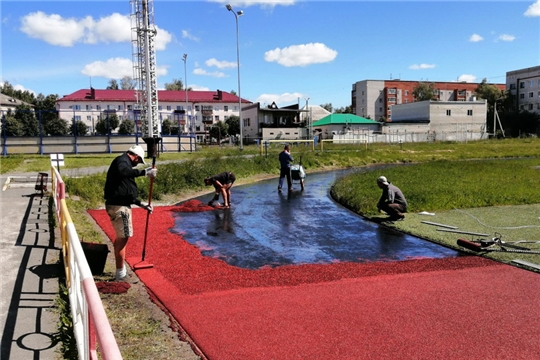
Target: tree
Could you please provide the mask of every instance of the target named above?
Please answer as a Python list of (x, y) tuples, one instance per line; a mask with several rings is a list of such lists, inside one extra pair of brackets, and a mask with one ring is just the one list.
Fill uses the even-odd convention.
[(525, 111), (520, 111), (518, 112), (510, 112), (506, 113), (504, 117), (501, 117), (501, 122), (506, 134), (513, 137), (519, 137), (525, 134), (538, 134), (540, 127), (540, 115), (533, 112)]
[(218, 144), (220, 144), (222, 139), (227, 135), (228, 128), (227, 124), (221, 121), (219, 121), (216, 123), (210, 128), (209, 133), (210, 138), (213, 138), (218, 140)]
[(10, 108), (7, 113), (2, 120), (2, 135), (13, 136), (24, 136), (24, 131), (21, 122), (16, 119), (12, 112)]
[(58, 117), (58, 112), (56, 109), (56, 102), (58, 99), (58, 95), (51, 95), (45, 96), (40, 93), (36, 98), (34, 104), (34, 110), (37, 115), (39, 120), (44, 128), (46, 128), (49, 121), (55, 121)]
[[(173, 126), (177, 130), (177, 126), (174, 126), (171, 120), (169, 119), (165, 119), (162, 124), (162, 134), (165, 135), (169, 135), (173, 134)], [(176, 132), (177, 135), (177, 131)]]
[(239, 117), (235, 115), (231, 115), (225, 122), (227, 126), (227, 134), (230, 136), (235, 136), (240, 134), (240, 126)]
[(168, 90), (182, 90), (184, 89), (184, 85), (181, 79), (173, 79), (173, 82), (171, 83), (165, 83), (165, 89)]
[(132, 78), (129, 76), (124, 76), (120, 81), (120, 86), (122, 90), (134, 90), (136, 87), (136, 81)]
[(71, 135), (84, 136), (88, 134), (88, 130), (89, 130), (88, 126), (82, 121), (81, 120), (77, 120), (74, 125), (73, 122), (69, 128), (69, 134)]
[(118, 84), (116, 79), (110, 79), (109, 82), (109, 84), (106, 89), (111, 90), (118, 90), (119, 88)]
[(135, 131), (135, 125), (133, 121), (129, 119), (125, 119), (120, 125), (118, 132), (120, 134), (125, 135), (129, 135), (134, 133)]
[(33, 109), (28, 105), (23, 104), (16, 107), (14, 118), (18, 120), (21, 124), (23, 129), (23, 136), (39, 136), (39, 125), (38, 121), (35, 116)]
[(231, 90), (230, 93), (232, 95), (236, 96), (237, 94), (235, 90)]
[(69, 128), (68, 124), (66, 120), (62, 119), (57, 116), (57, 117), (53, 119), (49, 119), (43, 126), (43, 133), (49, 135), (55, 136), (68, 134), (69, 130)]
[(333, 107), (331, 103), (327, 103), (319, 105), (326, 110), (331, 113), (333, 112)]
[(352, 114), (352, 106), (345, 106), (347, 107), (342, 107), (334, 110), (334, 113), (339, 114)]
[(420, 82), (413, 90), (413, 95), (416, 101), (422, 101), (429, 100), (433, 99), (435, 92), (435, 84), (431, 83), (427, 84), (429, 83)]
[(119, 126), (119, 122), (118, 118), (116, 114), (109, 114), (101, 116), (101, 117), (96, 124), (95, 129), (97, 134), (105, 135), (111, 132), (111, 133)]

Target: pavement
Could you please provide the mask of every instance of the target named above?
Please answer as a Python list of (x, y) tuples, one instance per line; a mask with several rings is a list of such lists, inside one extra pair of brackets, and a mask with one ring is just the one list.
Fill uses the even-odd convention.
[(54, 300), (58, 297), (58, 279), (62, 271), (58, 261), (60, 257), (60, 239), (53, 236), (54, 228), (49, 228), (49, 197), (35, 190), (38, 173), (27, 173), (25, 174), (0, 174), (0, 184), (3, 188), (0, 192), (0, 213), (2, 234), (0, 238), (0, 252), (1, 256), (0, 287), (1, 294), (0, 307), (0, 323), (2, 327), (1, 346), (1, 359), (38, 359), (42, 360), (59, 358), (59, 344), (55, 339), (58, 317)]

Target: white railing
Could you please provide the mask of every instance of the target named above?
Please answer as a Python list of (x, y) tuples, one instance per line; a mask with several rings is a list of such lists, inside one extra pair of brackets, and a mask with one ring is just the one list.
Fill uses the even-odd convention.
[(121, 360), (122, 356), (111, 328), (89, 266), (85, 256), (77, 233), (68, 210), (65, 199), (65, 184), (56, 168), (52, 166), (52, 187), (57, 218), (62, 240), (62, 252), (64, 263), (75, 337), (80, 360), (98, 360), (96, 344), (99, 344), (100, 355), (103, 360)]

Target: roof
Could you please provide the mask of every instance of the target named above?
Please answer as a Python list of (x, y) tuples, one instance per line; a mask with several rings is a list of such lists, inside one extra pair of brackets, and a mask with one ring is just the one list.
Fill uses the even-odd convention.
[(35, 106), (31, 104), (12, 97), (2, 93), (0, 93), (0, 106), (7, 107), (13, 107), (13, 108), (20, 105), (27, 105), (32, 107)]
[[(64, 96), (58, 100), (59, 102), (66, 101), (110, 101), (135, 102), (136, 90), (112, 90), (108, 89), (104, 90), (94, 89), (81, 89), (71, 94)], [(221, 90), (221, 99), (216, 99), (218, 95), (218, 91), (192, 91), (188, 90), (187, 93), (189, 103), (206, 102), (214, 103), (218, 102), (227, 103), (234, 103), (239, 101), (238, 96), (232, 94)], [(158, 90), (158, 100), (166, 102), (186, 102), (186, 90)], [(241, 103), (252, 103), (243, 98)]]
[(335, 125), (354, 125), (361, 124), (366, 125), (379, 124), (379, 122), (368, 119), (352, 114), (331, 114), (313, 123), (312, 126)]

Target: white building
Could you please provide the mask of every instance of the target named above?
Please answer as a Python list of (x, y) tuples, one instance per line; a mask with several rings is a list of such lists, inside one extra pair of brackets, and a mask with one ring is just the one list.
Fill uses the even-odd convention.
[(511, 110), (518, 111), (525, 111), (534, 112), (540, 115), (540, 66), (533, 67), (527, 68), (506, 72), (506, 88), (510, 93), (514, 108)]
[(431, 134), (431, 139), (452, 141), (477, 140), (487, 137), (486, 129), (487, 103), (484, 99), (480, 101), (425, 101), (396, 105), (392, 106), (392, 120), (383, 126), (383, 133), (392, 134), (404, 134), (408, 133), (425, 134)]
[[(208, 140), (208, 131), (215, 123), (227, 120), (231, 115), (239, 116), (239, 98), (235, 95), (222, 91), (180, 91), (158, 90), (158, 113), (160, 122), (168, 120), (184, 134), (195, 134), (199, 143)], [(116, 114), (120, 122), (128, 119), (136, 122), (140, 127), (139, 112), (136, 102), (136, 90), (97, 90), (92, 88), (79, 90), (57, 100), (57, 110), (61, 118), (69, 122), (74, 121), (83, 121), (93, 134), (97, 120), (111, 114)], [(242, 99), (242, 105), (251, 104), (248, 100)]]

